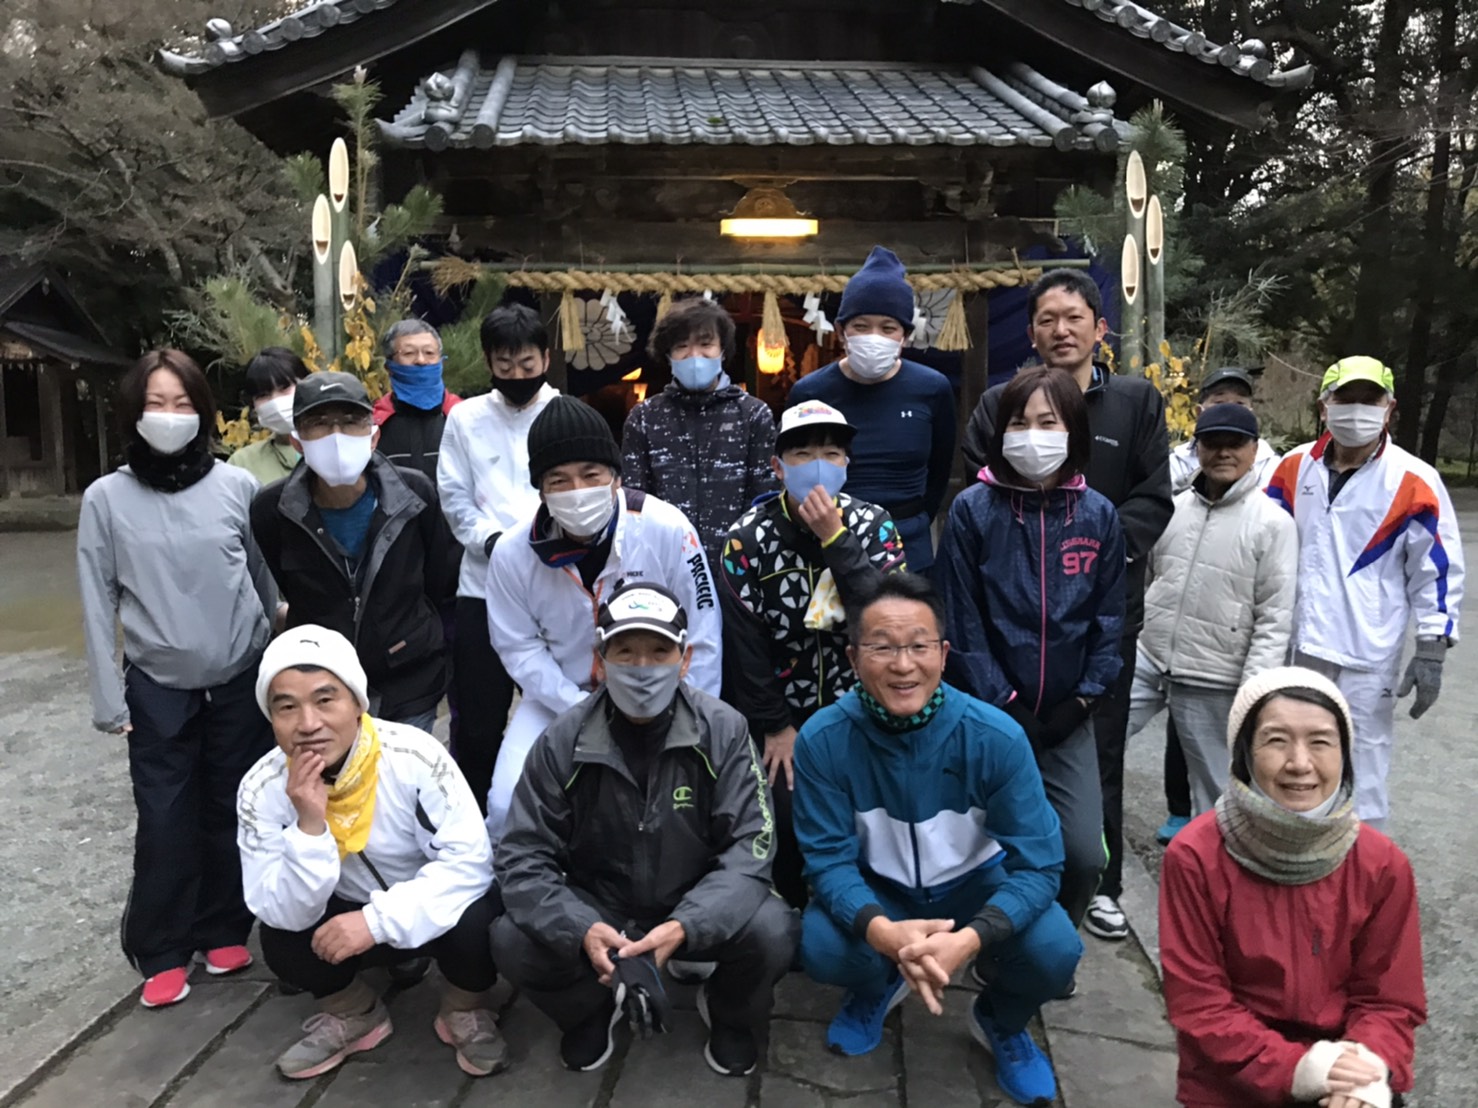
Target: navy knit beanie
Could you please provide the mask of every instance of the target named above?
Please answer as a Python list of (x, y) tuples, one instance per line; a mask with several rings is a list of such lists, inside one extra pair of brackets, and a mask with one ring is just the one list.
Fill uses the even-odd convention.
[(553, 467), (572, 462), (594, 462), (606, 465), (619, 474), (621, 469), (621, 456), (609, 426), (604, 418), (585, 402), (567, 395), (553, 397), (531, 424), (528, 436), (530, 479), (535, 488), (540, 487), (542, 476)]
[(847, 282), (836, 321), (839, 326), (858, 316), (877, 314), (897, 319), (906, 329), (913, 325), (915, 300), (913, 290), (905, 279), (905, 267), (896, 254), (882, 246), (874, 246), (863, 267)]

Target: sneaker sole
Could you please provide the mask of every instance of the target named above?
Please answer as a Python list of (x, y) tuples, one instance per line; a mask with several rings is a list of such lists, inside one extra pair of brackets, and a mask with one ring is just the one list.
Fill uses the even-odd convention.
[(371, 1050), (390, 1036), (393, 1031), (393, 1023), (387, 1018), (386, 1021), (374, 1028), (359, 1039), (347, 1045), (344, 1049), (322, 1062), (306, 1069), (290, 1073), (278, 1067), (279, 1072), (284, 1077), (291, 1080), (307, 1080), (317, 1077), (338, 1067), (351, 1055)]
[(182, 1001), (190, 994), (191, 989), (188, 981), (179, 993), (174, 997), (168, 1000), (156, 1002), (152, 1002), (140, 995), (140, 1005), (148, 1009), (157, 1009), (172, 1006)]
[(1109, 941), (1120, 941), (1126, 939), (1130, 933), (1127, 923), (1121, 928), (1116, 929), (1095, 925), (1091, 918), (1084, 918), (1084, 928), (1097, 937)]
[(202, 953), (197, 959), (203, 964), (207, 974), (214, 976), (223, 976), (241, 972), (251, 967), (254, 963), (254, 958), (249, 957), (245, 962), (238, 966), (230, 967), (216, 967)]
[[(889, 1002), (883, 1016), (884, 1022), (890, 1012), (900, 1004), (907, 997), (909, 990), (906, 980), (900, 980), (897, 990)], [(845, 1057), (860, 1057), (870, 1053), (881, 1044), (881, 1036), (879, 1042), (865, 1051), (854, 1053), (845, 1050), (828, 1040), (827, 1045), (828, 1052)]]
[(507, 1069), (509, 1062), (506, 1056), (488, 1067), (479, 1067), (468, 1059), (461, 1050), (456, 1048), (449, 1030), (441, 1018), (437, 1017), (434, 1023), (434, 1029), (441, 1042), (456, 1049), (456, 1059), (462, 1071), (473, 1077), (481, 1077), (499, 1073)]
[[(967, 1018), (972, 1038), (988, 1052), (995, 1061), (995, 1052), (984, 1030), (973, 1016), (973, 1007), (971, 1013)], [(1050, 1108), (1054, 1101), (1050, 1098), (1043, 1098), (1039, 1097), (1029, 1101), (1020, 1100), (1000, 1085), (999, 1076), (999, 1068), (997, 1067), (996, 1083), (1007, 1097), (1016, 1103), (1024, 1105), (1028, 1108)]]
[[(711, 1052), (711, 1042), (706, 1042), (703, 1053), (706, 1064), (718, 1075), (731, 1077), (746, 1076), (754, 1072), (757, 1062), (740, 1072), (726, 1068), (716, 1061)], [(696, 1006), (701, 1019), (705, 1026), (711, 1033), (712, 1025), (707, 1000), (707, 988), (699, 988), (697, 995)]]
[(624, 997), (624, 985), (616, 990), (616, 1006), (608, 1026), (606, 1049), (595, 1061), (583, 1066), (571, 1066), (561, 1058), (562, 1064), (568, 1069), (574, 1072), (591, 1072), (600, 1068), (608, 1062), (615, 1049), (615, 1029), (622, 1020), (624, 1015), (622, 1004)]

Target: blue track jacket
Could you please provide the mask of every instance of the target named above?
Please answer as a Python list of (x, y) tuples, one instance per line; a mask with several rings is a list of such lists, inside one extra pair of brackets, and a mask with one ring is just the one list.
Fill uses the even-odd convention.
[(854, 932), (861, 912), (878, 902), (869, 884), (884, 883), (900, 896), (924, 905), (991, 867), (1003, 866), (1005, 876), (986, 902), (1004, 912), (1018, 934), (1053, 904), (1064, 859), (1059, 820), (1046, 798), (1033, 754), (1022, 729), (1002, 712), (946, 685), (944, 702), (932, 720), (919, 730), (896, 734), (880, 729), (853, 692), (813, 716), (801, 730), (795, 750), (794, 826), (815, 900), (844, 931)]
[(1039, 717), (1072, 696), (1101, 697), (1111, 688), (1121, 666), (1119, 651), (1125, 606), (1125, 545), (1116, 510), (1106, 498), (1086, 487), (1081, 477), (1046, 494), (1000, 485), (985, 469), (983, 481), (963, 491), (951, 505), (933, 576), (946, 604), (951, 673), (978, 698), (1002, 707), (1018, 694)]

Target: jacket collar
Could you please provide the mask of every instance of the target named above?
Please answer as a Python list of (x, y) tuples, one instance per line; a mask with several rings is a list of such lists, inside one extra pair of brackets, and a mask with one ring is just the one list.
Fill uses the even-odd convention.
[[(579, 764), (600, 764), (622, 768), (626, 767), (611, 731), (607, 717), (608, 693), (602, 684), (585, 702), (585, 714), (574, 749), (574, 763)], [(690, 697), (687, 685), (684, 681), (679, 687), (672, 720), (661, 752), (699, 746), (699, 730), (697, 714)]]
[[(427, 504), (409, 486), (400, 475), (396, 467), (376, 451), (366, 471), (368, 483), (374, 488), (381, 512), (389, 519), (402, 514), (414, 514), (424, 509)], [(278, 507), (279, 513), (296, 520), (305, 520), (313, 506), (311, 487), (312, 472), (305, 463), (296, 468), (285, 480)]]
[(721, 373), (719, 385), (711, 391), (694, 393), (683, 389), (673, 381), (665, 386), (661, 395), (685, 407), (702, 409), (736, 398), (743, 390), (731, 382), (726, 373)]
[(1227, 490), (1220, 500), (1212, 501), (1204, 494), (1205, 474), (1198, 472), (1191, 485), (1197, 498), (1203, 503), (1213, 508), (1230, 505), (1239, 501), (1259, 487), (1256, 462), (1253, 466)]
[(930, 754), (959, 723), (964, 715), (969, 697), (946, 683), (942, 685), (945, 691), (945, 699), (938, 711), (928, 723), (916, 730), (897, 733), (886, 731), (876, 722), (861, 702), (855, 691), (847, 693), (836, 704), (849, 719), (855, 729), (861, 732), (870, 745), (890, 754), (899, 754), (910, 751), (919, 754)]
[(1044, 496), (1049, 499), (1056, 493), (1077, 493), (1085, 491), (1088, 487), (1084, 476), (1079, 472), (1049, 492), (1044, 494), (1039, 488), (1009, 484), (995, 475), (988, 465), (981, 469), (977, 475), (980, 480), (993, 487), (1022, 494)]

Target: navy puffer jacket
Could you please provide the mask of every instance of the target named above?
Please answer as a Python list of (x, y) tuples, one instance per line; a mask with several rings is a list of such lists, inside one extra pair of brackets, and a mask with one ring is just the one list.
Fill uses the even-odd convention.
[(1125, 546), (1118, 514), (1109, 500), (1088, 488), (1080, 475), (1047, 494), (1002, 485), (985, 469), (981, 481), (962, 492), (951, 506), (934, 574), (946, 604), (952, 678), (968, 682), (977, 698), (1002, 707), (1017, 694), (1040, 717), (1071, 696), (1100, 697), (1111, 687), (1120, 669), (1119, 645), (1125, 610)]

